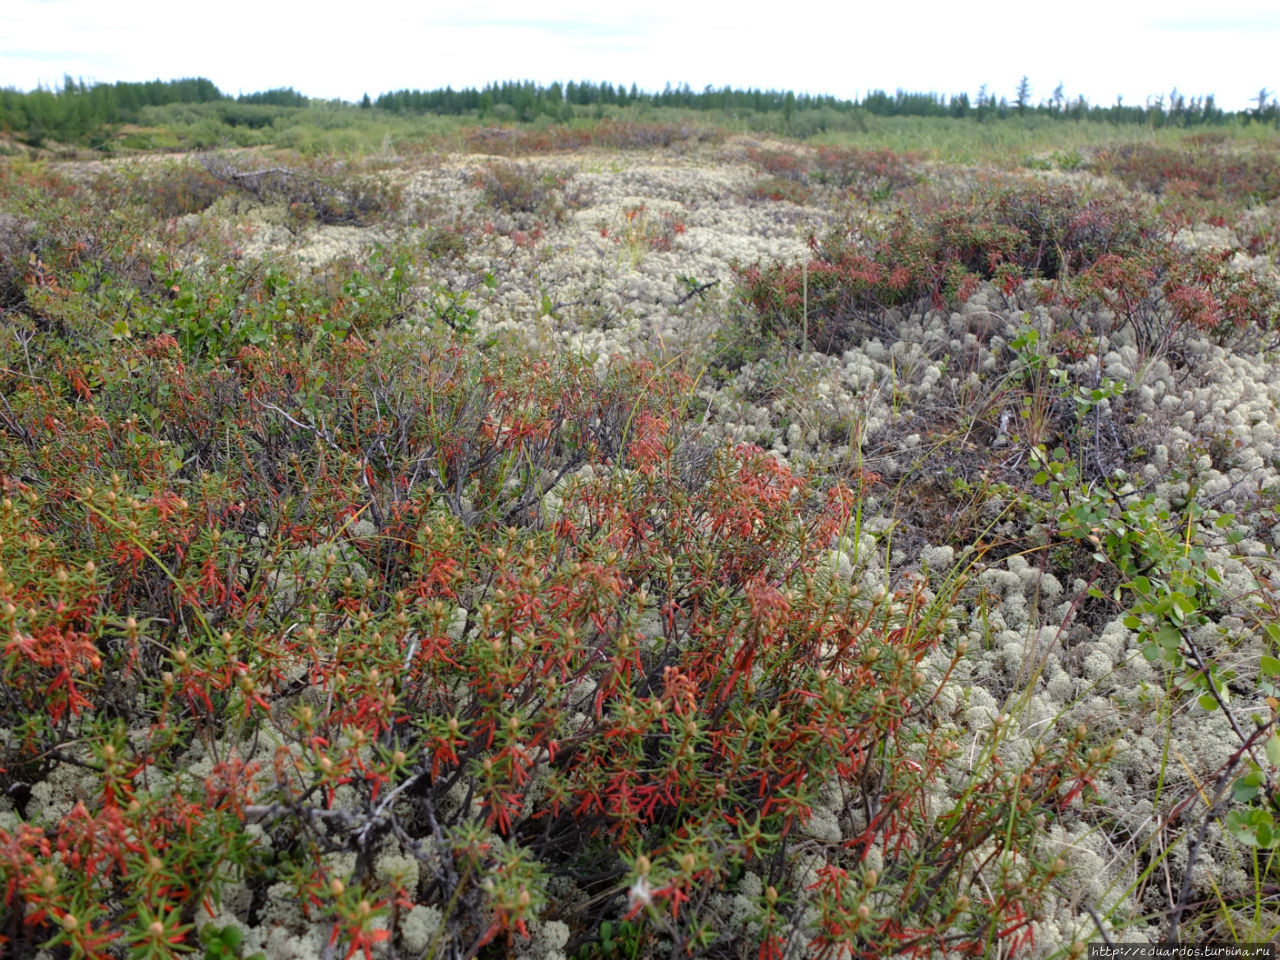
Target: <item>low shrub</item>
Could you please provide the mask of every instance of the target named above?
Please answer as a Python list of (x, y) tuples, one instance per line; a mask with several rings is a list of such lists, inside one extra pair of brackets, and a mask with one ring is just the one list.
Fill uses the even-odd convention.
[(710, 126), (654, 122), (616, 120), (605, 118), (587, 125), (555, 125), (538, 128), (520, 127), (485, 127), (468, 131), (463, 138), (464, 145), (473, 152), (509, 157), (577, 150), (592, 147), (621, 150), (666, 149), (688, 144), (714, 143), (724, 139), (724, 131)]
[(621, 218), (613, 224), (601, 226), (601, 237), (626, 248), (632, 259), (633, 265), (638, 263), (646, 251), (671, 251), (678, 238), (685, 233), (686, 227), (678, 215), (668, 211), (650, 212), (644, 204), (623, 210)]
[(1160, 354), (1192, 334), (1207, 335), (1219, 343), (1244, 340), (1257, 344), (1269, 342), (1280, 324), (1280, 294), (1274, 284), (1232, 264), (1235, 251), (1230, 249), (1183, 254), (1172, 246), (1155, 247), (1136, 255), (1107, 254), (1052, 293), (1055, 300), (1074, 311), (1088, 313), (1100, 306), (1110, 311), (1118, 327), (1130, 326), (1143, 355)]
[(201, 162), (209, 174), (221, 183), (230, 185), (264, 203), (285, 203), (292, 222), (299, 226), (309, 223), (336, 225), (367, 225), (390, 216), (400, 209), (402, 198), (401, 190), (385, 178), (373, 175), (362, 175), (335, 159), (317, 158), (286, 164), (268, 165), (257, 158), (217, 153), (200, 154)]
[(809, 164), (794, 152), (783, 150), (769, 150), (750, 146), (747, 151), (748, 160), (772, 178), (800, 182), (808, 178)]
[(755, 265), (739, 270), (744, 297), (758, 315), (763, 334), (793, 336), (806, 329), (810, 346), (837, 353), (854, 337), (879, 323), (889, 308), (920, 303), (937, 308), (953, 307), (966, 300), (982, 281), (995, 281), (1006, 296), (1015, 292), (1026, 279), (1066, 279), (1106, 257), (1151, 248), (1162, 224), (1129, 204), (1084, 196), (1067, 187), (1055, 188), (1032, 182), (988, 185), (961, 199), (903, 207), (881, 226), (852, 225), (833, 230), (821, 241), (811, 240), (813, 255), (805, 265)]
[[(915, 168), (916, 157), (884, 149), (871, 150), (821, 145), (809, 156), (786, 150), (774, 150), (752, 147), (747, 150), (748, 160), (767, 175), (767, 179), (753, 189), (752, 193), (775, 199), (793, 199), (809, 183), (830, 185), (864, 200), (885, 200), (920, 182), (921, 176)], [(763, 184), (773, 185), (773, 189), (762, 189)], [(784, 186), (788, 182), (796, 186)]]
[(1246, 149), (1224, 146), (1220, 139), (1190, 139), (1183, 148), (1150, 144), (1130, 144), (1100, 149), (1095, 155), (1092, 166), (1096, 171), (1114, 176), (1132, 189), (1148, 191), (1156, 196), (1167, 209), (1203, 221), (1215, 221), (1221, 225), (1248, 206), (1268, 203), (1280, 195), (1280, 166), (1271, 150), (1263, 148)]
[(902, 154), (886, 149), (862, 149), (819, 146), (812, 170), (812, 176), (821, 183), (828, 183), (849, 191), (864, 199), (883, 200), (903, 191), (920, 181), (921, 176), (915, 168), (916, 158), (909, 154)]
[(803, 182), (780, 176), (773, 176), (757, 181), (748, 189), (747, 196), (756, 200), (786, 201), (799, 205), (807, 204), (811, 196), (811, 189)]
[(161, 219), (175, 218), (202, 212), (221, 197), (239, 192), (234, 183), (216, 176), (202, 165), (190, 160), (154, 163), (138, 162), (122, 169), (113, 169), (100, 174), (95, 185), (95, 193), (100, 196), (119, 195), (122, 201), (144, 205), (149, 215)]
[(580, 196), (571, 186), (573, 172), (567, 168), (558, 170), (544, 170), (528, 164), (521, 164), (495, 160), (487, 163), (476, 172), (473, 184), (483, 191), (483, 203), (485, 208), (510, 214), (534, 214), (546, 220), (560, 222), (580, 203)]
[[(805, 478), (756, 447), (706, 443), (685, 416), (691, 381), (646, 362), (615, 361), (603, 374), (581, 360), (482, 355), (464, 341), (397, 323), (405, 272), (390, 249), (342, 284), (241, 262), (202, 239), (197, 265), (174, 243), (146, 264), (163, 281), (134, 293), (121, 330), (93, 297), (129, 286), (109, 246), (49, 247), (12, 322), (0, 331), (0, 531), (0, 772), (15, 809), (0, 816), (0, 933), (7, 954), (50, 949), (93, 958), (180, 955), (202, 940), (194, 926), (242, 888), (257, 919), (268, 901), (297, 904), (294, 925), (323, 924), (338, 950), (367, 953), (405, 934), (396, 919), (423, 905), (440, 918), (427, 945), (473, 956), (507, 956), (539, 921), (566, 924), (569, 952), (625, 937), (646, 950), (900, 954), (1017, 949), (1064, 866), (1039, 845), (1047, 823), (1081, 800), (1105, 756), (1083, 732), (1045, 728), (1025, 761), (998, 763), (999, 722), (977, 766), (931, 712), (940, 687), (964, 650), (941, 648), (952, 588), (866, 595), (833, 571), (850, 561), (860, 493)], [(242, 944), (222, 923), (202, 938), (207, 952), (234, 957)], [(725, 926), (724, 898), (736, 902), (737, 925)]]

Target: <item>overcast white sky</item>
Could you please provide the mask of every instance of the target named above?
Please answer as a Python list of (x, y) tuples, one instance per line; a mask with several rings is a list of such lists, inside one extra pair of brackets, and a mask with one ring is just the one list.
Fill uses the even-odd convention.
[(1034, 99), (1047, 98), (1060, 82), (1069, 98), (1082, 93), (1094, 104), (1138, 103), (1176, 87), (1188, 95), (1212, 94), (1229, 110), (1245, 107), (1261, 88), (1280, 89), (1280, 4), (1275, 0), (1110, 0), (943, 2), (829, 0), (813, 3), (676, 0), (565, 2), (560, 0), (483, 2), (416, 0), (352, 3), (257, 0), (0, 0), (0, 87), (58, 86), (65, 73), (88, 82), (205, 76), (230, 94), (287, 86), (313, 97), (355, 99), (393, 89), (476, 86), (507, 79), (607, 81), (656, 89), (672, 84), (773, 88), (857, 97), (872, 89), (976, 93), (980, 85), (1011, 99), (1020, 76), (1029, 75)]

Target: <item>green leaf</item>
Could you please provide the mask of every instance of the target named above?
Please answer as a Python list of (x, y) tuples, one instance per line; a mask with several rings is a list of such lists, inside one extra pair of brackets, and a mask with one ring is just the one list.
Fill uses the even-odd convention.
[(1266, 743), (1265, 751), (1269, 761), (1274, 766), (1280, 766), (1280, 735), (1273, 733)]
[(1249, 776), (1238, 778), (1233, 784), (1232, 789), (1233, 799), (1239, 803), (1248, 803), (1258, 796), (1260, 792), (1258, 785), (1248, 782)]
[(1211, 694), (1203, 694), (1198, 699), (1198, 703), (1205, 711), (1212, 711), (1217, 708), (1217, 702)]
[(1142, 595), (1147, 595), (1151, 589), (1150, 579), (1145, 576), (1140, 576), (1133, 579), (1128, 585), (1134, 591)]
[(1273, 830), (1273, 826), (1271, 822), (1259, 823), (1256, 829), (1256, 838), (1258, 846), (1264, 848), (1270, 848), (1275, 844), (1276, 840)]
[(1223, 824), (1227, 830), (1238, 842), (1251, 846), (1256, 844), (1253, 830), (1241, 810), (1230, 810)]
[(1280, 659), (1269, 655), (1263, 654), (1260, 659), (1260, 668), (1263, 674), (1267, 676), (1276, 676), (1280, 675)]

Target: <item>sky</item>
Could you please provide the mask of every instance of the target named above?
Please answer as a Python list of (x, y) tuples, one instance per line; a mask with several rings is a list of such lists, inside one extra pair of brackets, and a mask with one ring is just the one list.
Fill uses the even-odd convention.
[(502, 80), (586, 80), (661, 90), (665, 84), (774, 89), (857, 98), (874, 89), (976, 94), (984, 83), (989, 92), (1012, 99), (1021, 76), (1028, 76), (1033, 100), (1047, 99), (1060, 83), (1069, 99), (1082, 94), (1093, 104), (1141, 104), (1176, 87), (1187, 96), (1213, 94), (1227, 110), (1248, 107), (1261, 88), (1280, 89), (1280, 4), (1273, 0), (1104, 0), (1074, 0), (1070, 3), (841, 0), (823, 4), (652, 0), (620, 2), (382, 0), (377, 2), (233, 0), (197, 4), (179, 0), (3, 0), (0, 4), (0, 87), (60, 86), (64, 74), (88, 82), (205, 76), (231, 95), (288, 86), (311, 97), (353, 100), (391, 90), (476, 87)]

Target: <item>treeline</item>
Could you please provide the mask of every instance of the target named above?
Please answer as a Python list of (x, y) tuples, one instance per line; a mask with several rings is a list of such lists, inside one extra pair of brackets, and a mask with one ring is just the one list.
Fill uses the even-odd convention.
[(401, 90), (382, 94), (372, 101), (371, 106), (397, 113), (432, 113), (446, 115), (477, 114), (481, 116), (513, 111), (515, 119), (527, 122), (544, 115), (558, 120), (571, 116), (574, 107), (644, 105), (735, 112), (775, 112), (788, 113), (823, 108), (849, 113), (858, 110), (859, 103), (828, 96), (816, 96), (786, 91), (705, 87), (701, 92), (694, 92), (688, 84), (673, 86), (669, 83), (662, 92), (641, 92), (634, 83), (629, 88), (622, 84), (582, 82), (553, 83), (545, 87), (530, 81), (487, 84), (483, 89)]
[(947, 97), (936, 93), (918, 93), (899, 90), (893, 95), (877, 90), (867, 95), (859, 105), (872, 115), (971, 118), (981, 121), (991, 118), (1002, 119), (1012, 116), (1040, 115), (1077, 121), (1089, 120), (1123, 124), (1145, 124), (1157, 126), (1190, 126), (1222, 123), (1239, 118), (1275, 124), (1279, 110), (1274, 99), (1268, 100), (1266, 90), (1259, 97), (1260, 108), (1232, 114), (1217, 106), (1213, 95), (1187, 97), (1174, 89), (1168, 97), (1151, 97), (1145, 105), (1126, 105), (1120, 100), (1108, 106), (1090, 104), (1083, 96), (1068, 98), (1060, 84), (1050, 97), (1033, 104), (1029, 85), (1024, 77), (1013, 100), (990, 93), (984, 85), (972, 100), (966, 92)]
[(144, 108), (199, 104), (216, 104), (215, 118), (225, 125), (259, 128), (271, 125), (278, 113), (271, 108), (305, 108), (312, 102), (308, 97), (288, 87), (231, 97), (206, 78), (189, 78), (166, 81), (100, 83), (89, 85), (66, 76), (61, 90), (39, 89), (26, 93), (8, 89), (0, 90), (0, 132), (15, 134), (36, 147), (47, 140), (66, 142), (94, 141), (115, 125), (142, 122)]
[(779, 113), (789, 117), (820, 110), (850, 115), (859, 111), (878, 116), (902, 116), (972, 118), (980, 121), (1026, 115), (1127, 124), (1190, 126), (1222, 123), (1239, 119), (1275, 124), (1280, 120), (1280, 105), (1265, 89), (1256, 97), (1257, 108), (1231, 113), (1217, 106), (1213, 95), (1187, 96), (1174, 89), (1168, 96), (1151, 97), (1145, 105), (1126, 105), (1120, 100), (1109, 106), (1091, 104), (1082, 96), (1068, 98), (1060, 84), (1049, 97), (1034, 103), (1026, 77), (1019, 82), (1014, 98), (998, 97), (984, 85), (973, 98), (963, 92), (949, 97), (941, 93), (873, 90), (860, 100), (802, 94), (787, 91), (706, 87), (696, 92), (687, 84), (667, 87), (661, 92), (643, 92), (632, 86), (579, 82), (553, 83), (545, 87), (528, 81), (491, 84), (481, 89), (402, 90), (385, 93), (364, 104), (392, 112), (452, 115), (476, 114), (482, 117), (505, 113), (526, 123), (544, 115), (560, 120), (569, 117), (574, 106), (645, 104), (652, 106), (738, 113)]
[[(1176, 90), (1140, 105), (1092, 105), (1081, 96), (1067, 98), (1060, 84), (1049, 97), (1036, 101), (1024, 76), (1012, 100), (981, 88), (976, 96), (876, 90), (857, 100), (773, 90), (704, 87), (700, 92), (684, 84), (653, 92), (622, 84), (571, 81), (544, 86), (527, 80), (493, 83), (479, 89), (399, 90), (361, 99), (359, 109), (377, 109), (400, 115), (472, 116), (493, 122), (530, 122), (543, 117), (565, 122), (587, 110), (602, 115), (606, 107), (671, 107), (741, 116), (776, 115), (773, 126), (799, 135), (859, 121), (862, 116), (945, 117), (982, 121), (1028, 115), (1070, 120), (1132, 124), (1192, 126), (1242, 120), (1280, 125), (1280, 107), (1266, 89), (1259, 92), (1253, 108), (1231, 113), (1217, 106), (1213, 96), (1185, 96)], [(271, 126), (285, 111), (306, 109), (317, 102), (288, 87), (230, 97), (205, 78), (87, 84), (67, 77), (61, 90), (0, 90), (0, 133), (10, 133), (35, 146), (47, 141), (101, 143), (115, 125), (141, 122), (145, 108), (214, 103), (204, 109), (212, 122), (256, 128)], [(323, 100), (327, 107), (356, 109), (355, 105)]]
[(225, 99), (225, 95), (209, 79), (189, 78), (166, 81), (97, 83), (90, 86), (66, 76), (62, 90), (56, 91), (41, 89), (26, 93), (10, 89), (0, 90), (0, 131), (21, 134), (29, 143), (38, 144), (47, 138), (70, 141), (81, 139), (110, 125), (137, 122), (144, 107), (208, 102)]
[(309, 98), (302, 94), (295, 91), (290, 87), (284, 87), (261, 92), (242, 94), (237, 98), (237, 102), (247, 104), (283, 107), (305, 107), (310, 103)]

